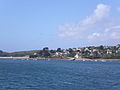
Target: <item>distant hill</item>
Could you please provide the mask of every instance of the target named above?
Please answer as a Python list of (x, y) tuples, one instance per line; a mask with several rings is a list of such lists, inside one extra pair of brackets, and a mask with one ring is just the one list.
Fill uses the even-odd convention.
[(25, 51), (13, 52), (12, 53), (4, 52), (1, 50), (0, 51), (0, 56), (3, 57), (7, 56), (7, 57), (11, 56), (16, 57), (22, 57), (28, 55), (33, 55), (34, 53), (38, 53), (39, 51), (40, 50), (35, 50)]

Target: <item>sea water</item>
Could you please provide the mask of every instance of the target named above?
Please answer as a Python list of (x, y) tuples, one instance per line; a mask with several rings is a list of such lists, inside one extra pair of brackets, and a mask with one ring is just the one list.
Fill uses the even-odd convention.
[(108, 61), (104, 62), (100, 61), (75, 61), (55, 60), (19, 60), (5, 59), (1, 59), (0, 62), (0, 90), (120, 90), (120, 62), (118, 61)]

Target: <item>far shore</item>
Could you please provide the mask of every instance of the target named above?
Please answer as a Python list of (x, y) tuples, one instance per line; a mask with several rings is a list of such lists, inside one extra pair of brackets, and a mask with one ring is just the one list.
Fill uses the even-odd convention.
[(73, 58), (36, 58), (22, 57), (0, 57), (0, 59), (25, 59), (29, 60), (27, 59), (40, 60), (69, 60), (74, 61), (74, 60), (87, 61), (120, 61), (120, 59), (94, 59), (80, 58), (75, 59)]

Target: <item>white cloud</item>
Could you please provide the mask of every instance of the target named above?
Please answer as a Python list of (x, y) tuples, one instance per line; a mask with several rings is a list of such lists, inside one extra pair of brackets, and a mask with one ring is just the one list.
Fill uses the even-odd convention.
[[(120, 43), (120, 17), (114, 17), (110, 16), (110, 8), (112, 8), (108, 5), (103, 4), (99, 4), (90, 16), (89, 16), (77, 23), (71, 23), (71, 24), (69, 23), (62, 25), (59, 26), (60, 34), (59, 32), (59, 37), (71, 39), (84, 40), (91, 43), (96, 43), (107, 42), (109, 41), (111, 43), (117, 41), (115, 42)], [(120, 12), (120, 7), (119, 10)]]
[(94, 27), (96, 27), (96, 25), (103, 21), (106, 17), (108, 17), (110, 9), (110, 6), (102, 4), (98, 4), (100, 5), (97, 5), (97, 7), (94, 11), (92, 15), (89, 16), (81, 21), (77, 23), (68, 24), (60, 25), (59, 28), (60, 32), (59, 36), (62, 37), (66, 37), (64, 38), (71, 36), (78, 37), (76, 38), (81, 38), (82, 36), (85, 32), (85, 31), (89, 30)]
[(108, 29), (107, 28), (107, 32), (106, 30), (104, 34), (108, 37), (106, 38), (115, 39), (119, 39), (120, 41), (120, 26), (116, 26), (112, 27)]
[(58, 35), (61, 37), (66, 37), (66, 35), (69, 36), (74, 36), (76, 34), (73, 32), (65, 32)]
[(96, 23), (101, 21), (109, 15), (110, 7), (110, 6), (102, 4), (98, 4), (100, 5), (97, 5), (97, 7), (94, 11), (92, 15), (88, 17), (84, 20), (82, 22), (83, 25), (92, 25), (96, 24)]
[(104, 32), (98, 33), (94, 33), (88, 36), (89, 41), (92, 42), (96, 41), (99, 42), (104, 42), (108, 41), (108, 40), (112, 42), (113, 41), (118, 40), (116, 41), (120, 41), (120, 26), (113, 26), (115, 27), (108, 28), (103, 31)]
[(95, 38), (100, 37), (100, 33), (93, 33), (93, 34), (88, 36), (88, 40), (89, 38), (90, 40)]

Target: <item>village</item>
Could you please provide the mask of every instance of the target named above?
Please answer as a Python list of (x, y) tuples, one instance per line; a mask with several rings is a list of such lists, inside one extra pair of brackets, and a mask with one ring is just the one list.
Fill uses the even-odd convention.
[(56, 50), (49, 50), (49, 48), (47, 47), (43, 48), (43, 50), (40, 50), (36, 52), (32, 55), (30, 55), (30, 58), (42, 57), (49, 58), (70, 58), (68, 57), (77, 58), (75, 59), (80, 58), (86, 58), (93, 59), (97, 58), (112, 59), (120, 59), (120, 44), (119, 44), (115, 46), (101, 46), (103, 45), (99, 46), (92, 46), (79, 48), (75, 48), (63, 49), (59, 48)]

